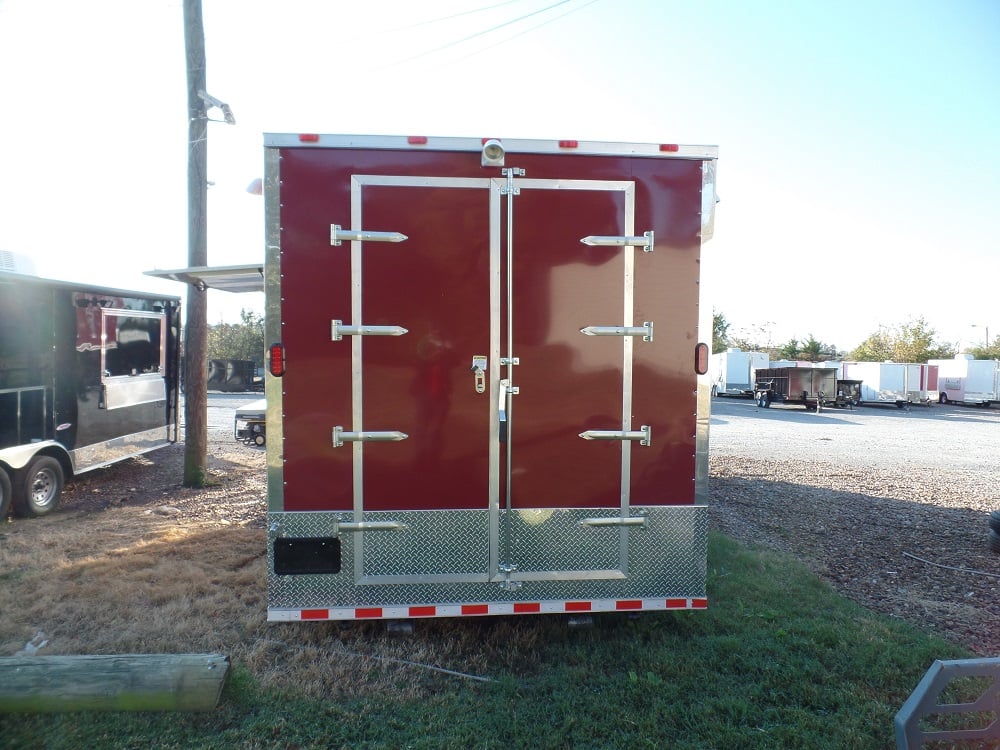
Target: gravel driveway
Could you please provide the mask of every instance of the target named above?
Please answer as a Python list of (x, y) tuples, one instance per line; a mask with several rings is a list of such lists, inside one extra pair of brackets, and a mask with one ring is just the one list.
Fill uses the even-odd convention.
[(904, 618), (962, 644), (981, 655), (1000, 655), (1000, 556), (990, 551), (987, 542), (989, 512), (1000, 507), (1000, 410), (938, 405), (905, 409), (868, 405), (853, 410), (827, 409), (818, 414), (797, 406), (760, 408), (750, 400), (714, 398), (710, 437), (712, 517), (715, 527), (745, 543), (764, 545), (794, 554), (840, 592), (874, 610)]

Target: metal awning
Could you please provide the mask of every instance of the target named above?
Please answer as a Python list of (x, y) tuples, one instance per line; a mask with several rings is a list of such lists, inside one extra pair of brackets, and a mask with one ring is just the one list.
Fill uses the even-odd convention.
[(264, 264), (247, 265), (220, 266), (214, 267), (194, 267), (172, 270), (155, 270), (144, 272), (144, 275), (172, 280), (205, 288), (210, 288), (235, 293), (264, 291)]

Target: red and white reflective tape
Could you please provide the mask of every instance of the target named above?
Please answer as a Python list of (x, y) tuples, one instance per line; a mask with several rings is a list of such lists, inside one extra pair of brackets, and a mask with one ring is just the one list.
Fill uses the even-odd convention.
[(479, 603), (428, 605), (409, 605), (357, 607), (340, 607), (297, 609), (275, 608), (268, 610), (268, 621), (304, 621), (429, 618), (436, 617), (459, 617), (516, 615), (523, 614), (557, 614), (707, 609), (707, 598), (680, 598), (663, 599), (622, 599)]

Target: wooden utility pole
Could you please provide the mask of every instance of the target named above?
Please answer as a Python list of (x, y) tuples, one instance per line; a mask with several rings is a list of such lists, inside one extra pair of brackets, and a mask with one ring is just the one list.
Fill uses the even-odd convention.
[[(206, 90), (206, 55), (201, 0), (183, 0), (189, 124), (188, 163), (188, 266), (193, 267), (207, 266), (207, 105), (201, 94)], [(185, 451), (184, 486), (203, 487), (207, 478), (207, 291), (190, 284), (187, 294), (185, 337), (185, 390)]]

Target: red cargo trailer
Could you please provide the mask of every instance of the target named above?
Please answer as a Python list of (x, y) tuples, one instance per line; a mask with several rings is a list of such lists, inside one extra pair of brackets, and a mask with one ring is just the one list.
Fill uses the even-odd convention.
[(386, 619), (531, 613), (570, 613), (705, 608), (709, 391), (707, 366), (712, 311), (699, 305), (700, 245), (711, 236), (715, 202), (716, 147), (492, 139), (269, 135), (265, 137), (266, 329), (271, 345), (266, 379), (268, 475), (268, 616), (270, 620)]

